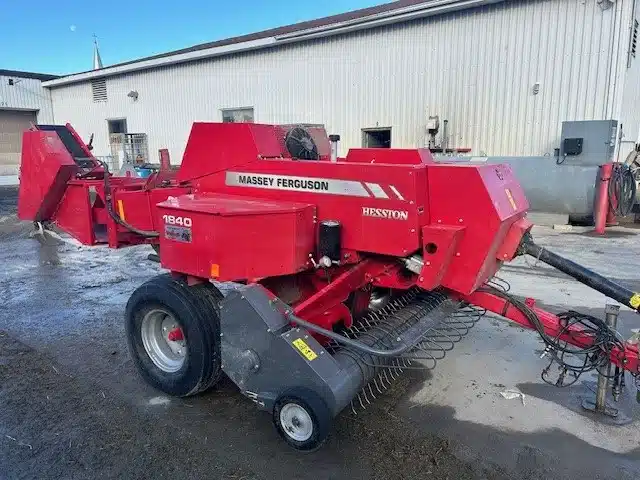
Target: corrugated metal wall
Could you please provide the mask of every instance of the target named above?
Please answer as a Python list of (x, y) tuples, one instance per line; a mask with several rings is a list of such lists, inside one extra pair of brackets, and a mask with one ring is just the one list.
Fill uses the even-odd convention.
[[(325, 123), (329, 132), (342, 135), (342, 152), (361, 145), (361, 128), (391, 126), (393, 147), (413, 147), (425, 145), (425, 123), (430, 114), (449, 120), (450, 145), (472, 147), (474, 152), (495, 155), (529, 155), (551, 153), (558, 143), (561, 120), (616, 118), (616, 105), (622, 104), (622, 89), (618, 77), (624, 72), (618, 61), (623, 43), (614, 34), (632, 0), (618, 0), (612, 8), (602, 9), (595, 0), (516, 0), (495, 5), (361, 32), (111, 78), (107, 79), (108, 102), (93, 102), (89, 82), (52, 89), (56, 121), (73, 123), (83, 136), (95, 133), (96, 154), (108, 154), (106, 119), (126, 117), (129, 132), (147, 132), (151, 151), (168, 146), (175, 162), (180, 160), (192, 121), (220, 121), (222, 108), (254, 106), (256, 122), (290, 123), (297, 122)], [(135, 102), (126, 94), (133, 89), (140, 94)], [(535, 82), (540, 85), (538, 94), (532, 93)]]
[[(631, 46), (630, 42), (630, 38), (634, 25), (634, 21), (638, 21), (640, 26), (640, 0), (635, 0), (635, 7), (628, 23), (624, 19), (621, 28), (626, 35), (623, 35), (621, 39), (622, 44), (622, 52), (625, 62), (624, 67), (626, 70), (625, 74), (620, 118), (622, 119), (622, 136), (619, 154), (619, 160), (624, 161), (629, 152), (633, 149), (635, 143), (640, 143), (640, 42), (636, 46), (636, 56), (630, 55), (629, 50)], [(640, 38), (640, 32), (638, 34)]]
[[(28, 127), (30, 122), (35, 121), (42, 123), (53, 123), (53, 112), (50, 91), (41, 86), (41, 80), (0, 75), (0, 112), (1, 116), (0, 121), (0, 184), (17, 182), (17, 176), (19, 168), (21, 144), (21, 130)], [(9, 84), (9, 79), (13, 79), (13, 85)], [(19, 111), (16, 113), (9, 113), (12, 111)]]
[[(15, 109), (37, 111), (37, 116), (38, 122), (45, 123), (51, 123), (53, 120), (53, 114), (51, 98), (49, 89), (43, 88), (40, 80), (26, 78), (10, 77), (0, 75), (0, 109)], [(14, 79), (14, 85), (9, 85), (9, 79)]]

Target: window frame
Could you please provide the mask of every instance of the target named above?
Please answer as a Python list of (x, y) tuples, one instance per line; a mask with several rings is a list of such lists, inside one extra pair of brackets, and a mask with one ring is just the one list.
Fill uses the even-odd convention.
[[(222, 123), (255, 123), (255, 108), (252, 106), (245, 106), (241, 107), (236, 107), (226, 108), (220, 109)], [(251, 110), (251, 120), (247, 122), (248, 121), (243, 121), (239, 122), (234, 119), (234, 121), (225, 121), (225, 113), (229, 113), (231, 112), (237, 113)]]

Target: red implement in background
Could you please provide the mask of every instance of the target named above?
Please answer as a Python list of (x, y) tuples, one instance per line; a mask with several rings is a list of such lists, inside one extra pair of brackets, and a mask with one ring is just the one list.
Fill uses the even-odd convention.
[[(112, 249), (125, 245), (144, 243), (157, 243), (157, 236), (144, 237), (119, 224), (109, 212), (110, 208), (117, 213), (117, 217), (126, 223), (130, 221), (140, 229), (152, 231), (159, 226), (156, 222), (155, 205), (169, 196), (187, 193), (190, 189), (179, 187), (174, 181), (175, 173), (163, 169), (147, 178), (107, 176), (109, 192), (105, 192), (105, 169), (103, 164), (96, 159), (69, 124), (65, 126), (51, 125), (38, 125), (23, 134), (23, 142), (18, 209), (18, 218), (40, 222), (52, 222), (87, 246), (107, 242)], [(136, 205), (129, 210), (128, 205)], [(157, 188), (161, 182), (163, 188)]]

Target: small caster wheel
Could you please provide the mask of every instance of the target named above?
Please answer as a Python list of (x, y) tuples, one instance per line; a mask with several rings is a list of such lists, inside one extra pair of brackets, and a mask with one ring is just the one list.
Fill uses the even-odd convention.
[(319, 449), (326, 440), (330, 429), (332, 417), (331, 412), (322, 398), (313, 391), (302, 388), (293, 388), (282, 394), (275, 402), (273, 413), (273, 420), (276, 428), (281, 437), (293, 448), (300, 451), (310, 452)]

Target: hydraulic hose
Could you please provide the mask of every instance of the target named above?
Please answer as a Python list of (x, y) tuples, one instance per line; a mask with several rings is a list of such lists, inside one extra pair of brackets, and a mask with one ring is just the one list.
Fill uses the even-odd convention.
[(614, 300), (635, 310), (640, 312), (640, 293), (634, 292), (572, 261), (554, 253), (536, 244), (528, 234), (523, 240), (521, 247), (522, 252), (528, 254), (570, 276), (582, 283)]
[(636, 144), (635, 148), (630, 152), (626, 159), (624, 163), (629, 169), (632, 175), (635, 180), (636, 186), (636, 203), (640, 204), (640, 144)]
[(105, 162), (98, 160), (101, 164), (104, 170), (104, 187), (105, 203), (108, 214), (115, 222), (128, 230), (144, 237), (151, 238), (155, 238), (159, 237), (159, 233), (154, 231), (149, 231), (138, 229), (122, 219), (113, 209), (111, 191), (109, 179), (110, 179), (110, 174), (108, 166)]
[(609, 187), (608, 192), (610, 205), (612, 205), (615, 215), (619, 217), (627, 216), (632, 210), (633, 206), (636, 201), (636, 180), (631, 168), (624, 164), (615, 164), (609, 182)]

